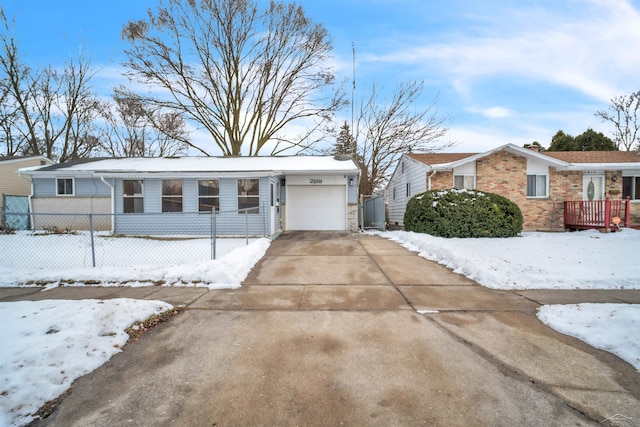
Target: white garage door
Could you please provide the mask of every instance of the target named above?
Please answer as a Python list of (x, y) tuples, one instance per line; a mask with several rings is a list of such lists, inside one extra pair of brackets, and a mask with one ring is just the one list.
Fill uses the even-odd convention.
[(291, 230), (346, 230), (346, 186), (288, 186), (287, 190), (286, 211), (287, 218), (286, 229)]

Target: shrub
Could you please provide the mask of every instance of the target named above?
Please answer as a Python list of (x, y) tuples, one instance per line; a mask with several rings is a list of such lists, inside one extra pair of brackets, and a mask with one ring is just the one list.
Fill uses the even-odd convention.
[(522, 231), (523, 223), (523, 216), (518, 205), (506, 198), (496, 194), (477, 191), (451, 189), (430, 191), (414, 196), (407, 204), (404, 220), (405, 230), (429, 234), (442, 237), (511, 237), (516, 236)]

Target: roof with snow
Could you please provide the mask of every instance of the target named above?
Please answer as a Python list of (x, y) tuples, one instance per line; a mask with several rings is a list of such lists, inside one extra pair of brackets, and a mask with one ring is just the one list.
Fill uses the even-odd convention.
[(352, 158), (339, 156), (287, 156), (247, 157), (176, 157), (154, 158), (126, 158), (86, 159), (37, 168), (26, 168), (20, 172), (31, 175), (64, 175), (87, 175), (108, 176), (138, 174), (209, 174), (213, 173), (228, 174), (258, 173), (266, 175), (295, 174), (359, 174), (359, 169)]

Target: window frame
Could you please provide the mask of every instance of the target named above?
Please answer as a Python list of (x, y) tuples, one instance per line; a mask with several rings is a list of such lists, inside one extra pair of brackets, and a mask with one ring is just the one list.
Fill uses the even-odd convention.
[[(215, 199), (216, 203), (210, 205), (214, 206), (215, 212), (220, 212), (220, 179), (198, 179), (197, 183), (198, 189), (198, 212), (202, 213), (211, 212), (212, 210), (211, 208), (203, 209), (203, 200), (210, 199)], [(201, 194), (201, 187), (202, 189), (201, 182), (205, 182), (209, 183), (213, 181), (217, 183), (216, 190), (217, 188), (217, 195), (207, 194)], [(209, 186), (204, 186), (206, 188), (214, 188)]]
[[(122, 182), (123, 209), (123, 213), (128, 214), (144, 213), (144, 180), (140, 179), (123, 179)], [(133, 185), (133, 194), (127, 194), (125, 188), (125, 182), (140, 182), (140, 192), (138, 193), (135, 192), (135, 184)], [(126, 200), (133, 200), (133, 211), (127, 211), (127, 205)], [(141, 202), (140, 206), (141, 210), (136, 212), (136, 200), (140, 200)]]
[[(161, 179), (161, 203), (162, 213), (183, 212), (183, 198), (184, 184), (183, 179)], [(165, 193), (166, 188), (165, 183), (171, 181), (180, 183), (180, 194), (173, 194)], [(177, 204), (179, 201), (179, 210), (173, 209), (168, 209), (169, 206), (178, 206)], [(165, 203), (169, 203), (166, 206)]]
[(406, 184), (406, 196), (407, 198), (411, 196), (411, 184), (412, 183), (408, 182)]
[[(246, 214), (260, 214), (260, 178), (240, 178), (236, 180), (237, 198), (237, 203), (238, 213), (243, 215)], [(252, 185), (249, 190), (243, 191), (246, 186), (240, 184), (247, 181), (256, 181), (257, 185)], [(245, 206), (250, 199), (255, 199), (255, 206), (253, 205)], [(249, 192), (254, 192), (254, 187), (257, 192), (256, 194), (249, 194)], [(240, 201), (244, 199), (244, 203)]]
[[(640, 201), (640, 175), (630, 175), (628, 176), (623, 176), (622, 179), (623, 180), (622, 185), (622, 198), (626, 199), (627, 195), (631, 201)], [(625, 193), (625, 180), (630, 180), (630, 189), (629, 193)]]
[[(534, 173), (532, 174), (527, 174), (526, 177), (527, 182), (526, 183), (526, 197), (530, 199), (545, 199), (549, 197), (549, 174), (538, 174)], [(538, 179), (543, 177), (545, 181), (544, 188), (544, 194), (542, 195), (537, 194), (538, 192)], [(531, 194), (530, 187), (530, 177), (535, 177), (535, 187), (533, 193), (535, 194)]]
[[(453, 188), (459, 190), (465, 189), (466, 190), (475, 190), (476, 188), (476, 175), (468, 174), (458, 174), (453, 176)], [(459, 189), (456, 185), (456, 178), (461, 178), (463, 182), (463, 186)], [(466, 185), (466, 179), (467, 179), (471, 177), (472, 181), (471, 188), (467, 188)]]
[[(59, 197), (70, 197), (75, 196), (75, 178), (73, 177), (56, 177), (55, 188), (56, 196)], [(62, 181), (66, 181), (69, 180), (71, 184), (71, 191), (70, 193), (64, 192), (60, 193), (60, 182)], [(65, 185), (63, 190), (67, 190), (66, 185)]]

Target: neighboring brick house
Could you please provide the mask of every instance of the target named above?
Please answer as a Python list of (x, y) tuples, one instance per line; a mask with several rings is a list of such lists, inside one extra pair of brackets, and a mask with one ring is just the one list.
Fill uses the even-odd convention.
[(391, 226), (403, 226), (403, 219), (407, 201), (414, 195), (428, 190), (456, 188), (461, 189), (474, 189), (499, 194), (510, 199), (519, 205), (523, 213), (525, 230), (555, 230), (563, 228), (563, 201), (612, 198), (616, 199), (631, 197), (631, 223), (640, 223), (640, 154), (636, 152), (608, 151), (590, 152), (539, 152), (508, 144), (483, 153), (446, 153), (406, 154), (401, 157), (387, 187), (388, 221)]

